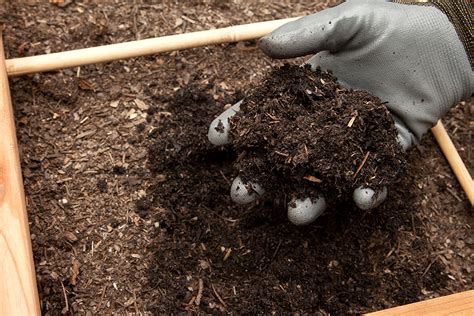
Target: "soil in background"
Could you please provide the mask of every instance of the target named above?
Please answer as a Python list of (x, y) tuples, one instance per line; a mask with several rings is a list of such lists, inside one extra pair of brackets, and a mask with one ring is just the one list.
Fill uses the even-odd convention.
[(303, 67), (287, 65), (273, 69), (264, 79), (260, 85), (250, 90), (241, 105), (241, 111), (231, 119), (232, 146), (238, 154), (235, 166), (243, 180), (264, 184), (266, 191), (282, 197), (285, 192), (291, 192), (300, 198), (320, 190), (328, 200), (333, 201), (352, 196), (351, 191), (362, 185), (374, 188), (391, 185), (400, 181), (400, 174), (406, 162), (403, 152), (396, 139), (397, 134), (392, 117), (380, 100), (365, 92), (349, 90), (340, 86), (332, 75), (319, 69), (312, 71), (309, 66)]
[(229, 198), (229, 188), (236, 171), (232, 164), (238, 155), (230, 148), (218, 148), (209, 144), (206, 131), (210, 123), (223, 109), (211, 96), (212, 85), (200, 86), (197, 82), (180, 90), (168, 101), (169, 119), (164, 121), (158, 114), (161, 125), (150, 135), (152, 143), (149, 152), (149, 163), (155, 183), (147, 190), (149, 199), (138, 206), (150, 216), (159, 228), (149, 250), (156, 254), (150, 273), (150, 285), (161, 290), (161, 297), (151, 306), (154, 313), (167, 313), (179, 311), (229, 312), (248, 313), (292, 311), (340, 314), (379, 309), (389, 304), (402, 304), (410, 302), (424, 292), (440, 290), (448, 283), (441, 265), (427, 256), (428, 245), (421, 236), (422, 224), (414, 216), (407, 189), (414, 182), (408, 177), (403, 178), (404, 187), (390, 190), (390, 196), (383, 206), (366, 213), (357, 210), (350, 204), (335, 205), (312, 225), (303, 228), (291, 226), (286, 218), (286, 205), (267, 200), (244, 207), (234, 204)]
[[(282, 313), (301, 310), (322, 311), (333, 310), (365, 312), (473, 289), (472, 269), (474, 265), (472, 228), (474, 224), (472, 209), (436, 142), (429, 132), (408, 154), (409, 178), (389, 191), (389, 199), (399, 201), (394, 205), (385, 205), (371, 213), (353, 214), (351, 207), (330, 210), (309, 228), (294, 228), (286, 219), (284, 203), (276, 206), (268, 201), (240, 208), (230, 201), (229, 188), (236, 171), (231, 165), (236, 158), (234, 153), (207, 147), (207, 124), (228, 105), (242, 98), (237, 92), (259, 84), (270, 68), (284, 63), (266, 57), (252, 42), (212, 46), (11, 78), (10, 85), (14, 110), (40, 301), (43, 315), (149, 314), (151, 310), (196, 311), (224, 309), (228, 312), (251, 310)], [(15, 58), (228, 26), (310, 14), (336, 4), (336, 0), (310, 1), (256, 1), (189, 0), (147, 3), (126, 1), (91, 3), (65, 0), (64, 5), (18, 1), (5, 2), (0, 8), (6, 57)], [(474, 104), (460, 103), (442, 119), (471, 175), (474, 171), (472, 127)], [(147, 164), (149, 144), (172, 135), (182, 144), (201, 141), (202, 151), (192, 150), (202, 161), (178, 156), (165, 172), (156, 171), (151, 175)], [(196, 111), (194, 101), (183, 111), (172, 105), (175, 93), (183, 93), (190, 82), (204, 87), (191, 89), (191, 94), (212, 95), (212, 100)], [(166, 173), (171, 189), (159, 185), (160, 175)], [(185, 184), (201, 193), (201, 197), (187, 195)], [(168, 203), (166, 193), (174, 190), (177, 198)], [(443, 286), (428, 286), (438, 276)], [(190, 133), (194, 136), (184, 143), (182, 135)], [(296, 65), (303, 64), (304, 58), (291, 61)], [(147, 190), (150, 184), (163, 193)], [(411, 209), (404, 203), (412, 200), (415, 204)]]

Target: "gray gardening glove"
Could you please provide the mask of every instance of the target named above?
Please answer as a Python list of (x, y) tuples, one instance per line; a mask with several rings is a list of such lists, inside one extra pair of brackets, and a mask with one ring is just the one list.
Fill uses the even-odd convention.
[[(405, 150), (422, 137), (452, 106), (460, 101), (470, 99), (474, 85), (474, 78), (468, 56), (453, 26), (444, 13), (434, 7), (406, 5), (374, 0), (353, 0), (284, 25), (263, 38), (260, 43), (262, 50), (268, 55), (275, 58), (290, 58), (312, 54), (317, 54), (307, 61), (313, 68), (317, 67), (332, 70), (341, 84), (347, 87), (366, 90), (385, 101), (394, 118), (399, 134), (399, 141)], [(326, 204), (323, 197), (313, 201), (302, 196), (289, 203), (288, 217), (294, 224), (306, 224), (312, 221), (324, 211)], [(211, 123), (208, 136), (212, 144), (221, 145), (229, 143), (229, 118), (239, 110), (239, 102), (223, 113)], [(369, 188), (360, 187), (354, 191), (353, 197), (357, 206), (362, 209), (369, 209), (377, 206), (386, 198), (387, 192), (386, 188), (376, 192)], [(231, 196), (237, 203), (249, 203), (265, 191), (259, 184), (251, 184), (255, 189), (248, 192), (245, 186), (237, 185), (241, 180), (237, 176), (231, 189)], [(241, 190), (235, 191), (238, 186)]]

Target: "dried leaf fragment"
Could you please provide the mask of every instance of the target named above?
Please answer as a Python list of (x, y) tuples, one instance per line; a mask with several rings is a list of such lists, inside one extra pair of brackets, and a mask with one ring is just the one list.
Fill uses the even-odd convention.
[(73, 258), (72, 265), (70, 268), (70, 278), (69, 280), (72, 286), (77, 284), (77, 278), (79, 274), (79, 261)]
[(303, 177), (304, 179), (314, 183), (322, 183), (322, 180), (315, 177), (316, 176), (308, 175), (310, 176), (305, 176)]
[(135, 99), (134, 102), (140, 110), (145, 111), (143, 110), (147, 110), (149, 109), (149, 105), (146, 104), (146, 103), (139, 99)]
[(174, 27), (176, 28), (177, 27), (181, 26), (184, 22), (182, 18), (178, 17), (176, 20)]
[(74, 234), (71, 232), (66, 232), (64, 233), (64, 237), (68, 242), (72, 243), (77, 241), (78, 239), (78, 237)]

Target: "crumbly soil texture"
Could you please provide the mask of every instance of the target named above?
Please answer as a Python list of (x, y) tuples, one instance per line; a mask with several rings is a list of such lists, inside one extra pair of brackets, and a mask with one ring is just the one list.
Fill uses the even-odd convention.
[(331, 200), (335, 201), (351, 195), (350, 191), (360, 186), (368, 186), (378, 188), (398, 183), (405, 164), (404, 154), (396, 139), (397, 134), (392, 117), (380, 100), (363, 91), (348, 90), (340, 86), (332, 75), (319, 69), (312, 71), (309, 66), (302, 67), (287, 65), (273, 69), (260, 85), (250, 91), (241, 104), (240, 111), (231, 120), (232, 146), (239, 156), (234, 164), (244, 182), (263, 183), (267, 191), (280, 196), (287, 192), (295, 194), (301, 198), (313, 191), (318, 190)]
[[(428, 135), (408, 153), (408, 171), (400, 174), (400, 183), (389, 186), (388, 202), (370, 212), (357, 211), (349, 200), (331, 204), (327, 211), (309, 227), (294, 227), (286, 218), (284, 194), (291, 194), (290, 190), (277, 190), (279, 197), (263, 199), (244, 207), (232, 202), (229, 193), (232, 180), (239, 172), (239, 157), (245, 151), (229, 146), (219, 149), (209, 144), (207, 134), (209, 123), (232, 104), (251, 95), (252, 87), (260, 87), (273, 67), (284, 64), (266, 57), (253, 42), (211, 46), (11, 78), (10, 83), (40, 302), (43, 315), (175, 314), (184, 313), (241, 314), (300, 313), (334, 315), (363, 313), (466, 290), (473, 288), (474, 245), (472, 208), (432, 136)], [(246, 1), (190, 0), (156, 2), (124, 1), (92, 3), (69, 1), (57, 5), (45, 2), (6, 1), (0, 8), (5, 50), (8, 59), (248, 23), (310, 14), (336, 4), (336, 0), (320, 1)], [(468, 169), (473, 174), (472, 127), (467, 122), (474, 121), (474, 107), (468, 103), (454, 107), (443, 121)], [(367, 175), (376, 152), (368, 143), (344, 166), (350, 174), (343, 181), (348, 187), (367, 152), (369, 156), (354, 181), (371, 181)], [(347, 117), (338, 133), (352, 132), (362, 127), (363, 112), (343, 112)], [(329, 84), (316, 83), (319, 90), (333, 92), (331, 79), (318, 75)], [(304, 180), (311, 193), (325, 185)], [(280, 168), (290, 173), (300, 167), (290, 163)], [(301, 173), (319, 179), (324, 175), (319, 167), (318, 173)], [(373, 184), (382, 183), (381, 172), (376, 171)], [(323, 102), (325, 98), (313, 95), (307, 98)], [(301, 58), (290, 62), (300, 66), (305, 60)], [(343, 100), (347, 92), (338, 92)], [(355, 116), (351, 129), (347, 126)]]
[[(286, 205), (278, 199), (268, 199), (247, 207), (236, 206), (229, 198), (229, 189), (232, 178), (238, 174), (234, 164), (240, 164), (242, 153), (235, 150), (244, 147), (249, 151), (250, 142), (254, 141), (260, 146), (261, 139), (239, 137), (234, 139), (234, 146), (218, 148), (208, 143), (206, 131), (210, 123), (223, 109), (210, 96), (213, 85), (200, 85), (197, 77), (195, 83), (181, 89), (168, 102), (169, 120), (160, 119), (161, 125), (150, 134), (149, 165), (156, 183), (149, 187), (148, 199), (144, 204), (160, 228), (152, 248), (155, 254), (155, 263), (150, 271), (151, 283), (165, 290), (161, 302), (153, 306), (153, 311), (157, 313), (199, 309), (206, 312), (227, 311), (252, 314), (264, 311), (295, 311), (337, 314), (362, 311), (394, 301), (398, 304), (406, 303), (423, 291), (430, 291), (441, 288), (448, 282), (440, 266), (435, 261), (425, 273), (421, 267), (432, 262), (416, 262), (427, 246), (424, 240), (416, 237), (401, 241), (401, 227), (422, 224), (413, 218), (410, 194), (402, 189), (391, 191), (391, 197), (383, 206), (370, 213), (362, 214), (350, 204), (339, 203), (314, 225), (303, 228), (293, 227), (286, 218)], [(342, 90), (327, 73), (313, 73), (297, 66), (284, 66), (271, 74), (257, 91), (269, 91), (273, 97), (276, 88), (268, 88), (269, 81), (278, 81), (278, 75), (284, 78), (282, 92), (296, 86), (296, 92), (280, 93), (289, 100), (288, 94), (298, 95), (302, 87), (326, 94), (325, 102), (333, 107), (326, 113), (335, 112), (327, 121), (336, 120), (338, 128), (342, 128), (337, 112), (344, 114), (344, 125), (357, 110), (363, 121), (370, 116), (385, 125), (387, 140), (377, 140), (385, 147), (377, 151), (374, 145), (361, 144), (356, 135), (366, 128), (355, 126), (351, 139), (364, 149), (383, 154), (386, 149), (391, 160), (397, 150), (393, 125), (380, 101), (365, 93)], [(310, 100), (304, 105), (277, 103), (285, 107), (286, 114), (298, 121), (302, 112), (310, 115), (318, 111), (309, 109), (312, 104)], [(244, 105), (243, 114), (233, 122), (239, 131), (246, 128), (249, 119), (257, 110)], [(400, 262), (392, 255), (394, 247), (404, 247), (414, 258)], [(272, 112), (264, 106), (275, 121), (284, 114)], [(260, 159), (264, 152), (263, 147), (254, 147)], [(335, 154), (346, 155), (347, 148), (338, 148)], [(348, 105), (353, 111), (338, 108), (340, 102)], [(267, 124), (253, 125), (268, 133)], [(363, 136), (369, 136), (368, 142), (377, 138), (367, 131)], [(240, 99), (228, 98), (222, 102), (230, 104)], [(277, 160), (281, 167), (293, 171), (281, 160)], [(367, 122), (374, 132), (384, 132)], [(343, 133), (339, 133), (337, 141), (343, 141)], [(260, 98), (253, 95), (248, 104)], [(300, 107), (301, 111), (291, 110), (291, 106)], [(406, 185), (412, 181), (408, 178), (403, 178)], [(308, 140), (301, 132), (299, 139)], [(354, 159), (354, 168), (361, 162)], [(306, 128), (318, 129), (313, 124)], [(316, 77), (318, 82), (316, 90), (314, 85)], [(356, 125), (364, 126), (360, 120)], [(289, 130), (282, 128), (281, 134)], [(322, 120), (314, 115), (312, 119)], [(311, 80), (304, 79), (307, 74)]]

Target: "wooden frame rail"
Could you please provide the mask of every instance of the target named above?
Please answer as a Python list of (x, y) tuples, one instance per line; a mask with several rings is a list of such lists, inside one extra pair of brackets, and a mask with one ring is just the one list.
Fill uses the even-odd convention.
[(367, 316), (426, 316), (430, 315), (443, 316), (470, 316), (474, 315), (474, 290), (472, 290), (454, 294), (423, 301), (396, 307), (376, 312), (365, 314)]
[(36, 280), (26, 207), (26, 204), (15, 129), (14, 116), (6, 70), (2, 34), (0, 30), (0, 125), (2, 132), (0, 136), (0, 315), (39, 315), (40, 311)]

